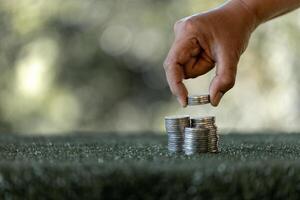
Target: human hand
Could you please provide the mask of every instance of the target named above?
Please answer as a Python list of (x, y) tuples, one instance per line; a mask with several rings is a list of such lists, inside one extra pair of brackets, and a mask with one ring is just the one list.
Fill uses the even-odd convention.
[(172, 92), (178, 99), (182, 106), (186, 106), (186, 101), (188, 92), (184, 84), (182, 83), (183, 79), (195, 78), (208, 72), (216, 66), (216, 74), (211, 82), (209, 90), (212, 105), (217, 106), (224, 94), (234, 86), (235, 82), (237, 67), (240, 57), (246, 48), (251, 34), (258, 24), (255, 16), (242, 1), (237, 0), (233, 0), (220, 7), (207, 12), (191, 16), (183, 19), (177, 22), (174, 27), (175, 39), (164, 63), (164, 66), (169, 86)]

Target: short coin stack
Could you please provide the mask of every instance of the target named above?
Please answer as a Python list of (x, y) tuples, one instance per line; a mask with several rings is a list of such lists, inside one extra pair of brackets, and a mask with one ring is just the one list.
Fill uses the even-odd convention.
[(185, 128), (184, 147), (184, 151), (186, 155), (190, 155), (198, 153), (206, 153), (208, 150), (208, 129), (204, 128), (194, 128), (189, 127)]
[(211, 153), (215, 153), (219, 152), (218, 145), (219, 137), (217, 131), (217, 127), (215, 124), (215, 117), (213, 116), (207, 116), (209, 117), (205, 117), (191, 118), (191, 127), (200, 128), (204, 128), (209, 130), (208, 135), (208, 151)]
[(165, 124), (166, 130), (168, 134), (168, 150), (173, 153), (179, 153), (183, 151), (184, 137), (184, 131), (186, 127), (190, 127), (190, 120), (189, 116), (167, 116), (169, 117), (165, 117)]
[(209, 95), (196, 95), (192, 96), (188, 96), (187, 100), (187, 104), (190, 106), (199, 105), (206, 104), (210, 103), (210, 100)]

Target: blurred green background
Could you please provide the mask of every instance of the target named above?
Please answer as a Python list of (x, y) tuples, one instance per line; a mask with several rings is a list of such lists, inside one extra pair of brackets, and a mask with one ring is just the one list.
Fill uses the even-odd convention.
[[(198, 12), (202, 12), (219, 5), (224, 1), (190, 0), (183, 1), (175, 0), (158, 1), (154, 0), (53, 0), (49, 1), (35, 0), (2, 0), (0, 4), (0, 131), (43, 134), (64, 133), (75, 131), (117, 131), (121, 132), (164, 131), (163, 116), (173, 114), (216, 115), (218, 125), (223, 132), (269, 130), (289, 132), (300, 130), (300, 58), (299, 54), (300, 44), (300, 12), (296, 11), (259, 27), (253, 35), (248, 48), (240, 61), (236, 87), (226, 95), (218, 108), (205, 106), (182, 109), (169, 91), (162, 66), (163, 61), (173, 40), (173, 25), (176, 20)], [(214, 71), (202, 77), (186, 81), (190, 93), (195, 94), (207, 93), (209, 84)]]

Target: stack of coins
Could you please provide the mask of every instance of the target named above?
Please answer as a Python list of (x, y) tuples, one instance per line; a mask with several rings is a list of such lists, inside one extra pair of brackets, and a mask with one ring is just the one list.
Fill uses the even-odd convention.
[(190, 155), (198, 153), (206, 153), (208, 150), (208, 132), (209, 130), (205, 128), (194, 128), (188, 127), (186, 128), (185, 128), (184, 147), (184, 151), (186, 155)]
[(204, 117), (192, 118), (191, 121), (191, 127), (198, 128), (205, 128), (209, 130), (208, 135), (208, 151), (211, 153), (215, 153), (219, 152), (218, 145), (219, 137), (217, 131), (217, 127), (215, 124), (215, 117), (213, 116), (207, 116), (209, 117)]
[[(185, 154), (190, 155), (197, 153), (204, 153), (206, 152), (215, 153), (219, 152), (218, 145), (219, 137), (217, 131), (217, 127), (215, 124), (215, 117), (213, 116), (192, 118), (191, 121), (189, 116), (170, 116), (165, 118), (165, 122), (166, 130), (168, 134), (168, 150), (173, 153), (178, 153), (184, 150)], [(195, 95), (187, 97), (187, 104), (190, 106), (207, 104), (210, 103), (210, 95)]]
[(196, 95), (192, 96), (188, 96), (187, 100), (187, 104), (190, 106), (199, 105), (206, 104), (210, 103), (210, 99), (209, 95)]
[(165, 124), (166, 130), (168, 134), (168, 150), (173, 153), (178, 153), (183, 151), (184, 137), (184, 131), (185, 127), (190, 127), (190, 117), (188, 116), (168, 116), (166, 117), (165, 118)]

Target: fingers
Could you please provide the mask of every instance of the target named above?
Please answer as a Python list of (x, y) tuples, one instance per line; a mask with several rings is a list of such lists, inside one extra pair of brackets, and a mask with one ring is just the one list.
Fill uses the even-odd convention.
[(166, 65), (170, 67), (165, 67), (166, 75), (169, 86), (171, 91), (177, 98), (181, 106), (185, 107), (187, 103), (186, 101), (188, 93), (186, 88), (182, 81), (184, 77), (183, 69), (182, 68), (179, 64), (174, 63), (169, 65)]
[(172, 93), (177, 97), (180, 103), (183, 107), (185, 107), (187, 103), (186, 101), (188, 93), (186, 88), (182, 81), (185, 78), (184, 73), (183, 66), (187, 64), (192, 58), (200, 52), (200, 48), (196, 40), (192, 39), (183, 39), (177, 38), (172, 46), (165, 62), (164, 65), (165, 70), (168, 83)]
[(201, 75), (205, 74), (215, 67), (215, 62), (212, 60), (203, 52), (203, 54), (198, 58), (193, 58), (185, 65), (184, 69), (185, 79), (191, 78), (195, 78)]
[(219, 103), (223, 95), (234, 86), (237, 68), (238, 59), (237, 56), (233, 56), (222, 52), (217, 55), (217, 64), (216, 75), (213, 79), (210, 86), (210, 92), (211, 104), (216, 107)]

